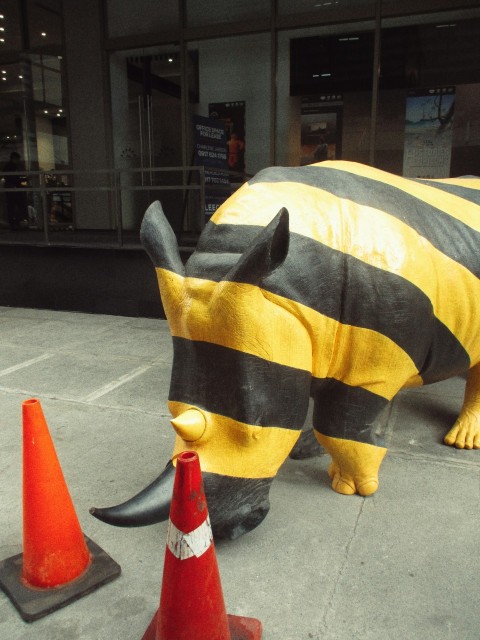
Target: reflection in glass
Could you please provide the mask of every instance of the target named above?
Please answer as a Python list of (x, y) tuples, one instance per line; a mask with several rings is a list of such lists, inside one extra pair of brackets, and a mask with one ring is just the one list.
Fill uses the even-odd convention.
[(20, 3), (16, 0), (3, 0), (0, 6), (0, 56), (2, 53), (19, 52), (22, 48), (22, 34), (20, 18)]
[(26, 6), (27, 10), (28, 32), (29, 42), (27, 46), (28, 49), (41, 49), (53, 51), (57, 51), (63, 42), (62, 21), (62, 11), (61, 0), (42, 0), (42, 3), (35, 0), (27, 0)]
[(268, 18), (270, 14), (270, 0), (243, 0), (240, 2), (237, 0), (222, 0), (222, 2), (205, 2), (202, 0), (187, 0), (187, 26), (194, 27), (216, 24), (258, 20), (262, 18)]
[(150, 33), (166, 32), (179, 28), (178, 0), (138, 0), (134, 2), (125, 2), (125, 0), (106, 0), (107, 13), (108, 35), (111, 38)]

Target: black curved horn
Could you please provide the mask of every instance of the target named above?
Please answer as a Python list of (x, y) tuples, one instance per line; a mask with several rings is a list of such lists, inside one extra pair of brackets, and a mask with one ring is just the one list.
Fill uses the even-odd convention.
[(103, 508), (92, 507), (89, 511), (91, 515), (108, 524), (121, 527), (138, 527), (158, 523), (168, 519), (175, 474), (175, 468), (170, 460), (166, 467), (157, 479), (133, 497), (125, 502), (115, 506)]

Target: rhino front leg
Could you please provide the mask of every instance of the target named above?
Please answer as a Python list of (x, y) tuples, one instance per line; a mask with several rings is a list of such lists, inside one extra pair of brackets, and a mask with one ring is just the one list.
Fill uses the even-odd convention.
[(358, 494), (365, 496), (375, 493), (379, 487), (378, 477), (379, 469), (387, 450), (384, 446), (384, 430), (379, 421), (385, 421), (384, 411), (388, 408), (389, 400), (368, 390), (364, 387), (349, 385), (338, 380), (330, 379), (313, 388), (314, 405), (313, 418), (314, 433), (318, 441), (331, 456), (332, 462), (329, 468), (329, 474), (332, 480), (332, 487), (336, 492), (346, 495)]
[(364, 443), (324, 435), (315, 430), (315, 434), (319, 442), (331, 456), (332, 460), (328, 472), (332, 482), (332, 487), (336, 492), (346, 495), (351, 495), (357, 493), (363, 496), (367, 496), (376, 492), (378, 488), (378, 474), (381, 463), (387, 451), (386, 448)]
[(445, 444), (461, 449), (480, 449), (480, 363), (469, 370), (465, 391), (464, 403), (459, 416), (453, 427), (446, 435), (444, 439)]

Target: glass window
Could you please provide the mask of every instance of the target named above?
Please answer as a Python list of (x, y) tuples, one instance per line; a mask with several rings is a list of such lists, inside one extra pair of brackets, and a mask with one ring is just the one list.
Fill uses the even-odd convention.
[(33, 49), (41, 48), (60, 53), (60, 48), (63, 42), (62, 17), (62, 9), (60, 0), (44, 0), (40, 3), (35, 0), (27, 0), (27, 11), (29, 42), (26, 48)]
[(178, 0), (138, 0), (134, 2), (126, 2), (122, 0), (107, 0), (107, 31), (110, 38), (159, 32), (165, 32), (179, 27)]
[(465, 174), (478, 174), (480, 170), (480, 114), (478, 107), (480, 88), (480, 52), (477, 45), (480, 35), (480, 19), (473, 17), (468, 21), (456, 20), (448, 14), (443, 16), (417, 16), (394, 21), (386, 21), (382, 33), (380, 87), (376, 131), (375, 164), (383, 169), (413, 177), (432, 177), (443, 178)]
[(351, 33), (294, 38), (290, 39), (290, 95), (312, 95), (319, 94), (340, 93), (347, 91), (372, 90), (372, 82), (374, 35), (372, 31), (363, 31), (359, 30)]
[(24, 55), (18, 63), (0, 66), (0, 109), (3, 115), (0, 121), (0, 137), (2, 144), (2, 161), (12, 151), (19, 151), (26, 164), (28, 170), (60, 168), (69, 164), (69, 157), (67, 139), (66, 116), (62, 90), (62, 73), (61, 60), (51, 56)]
[(205, 221), (224, 202), (226, 198), (250, 176), (271, 164), (270, 153), (271, 130), (270, 33), (192, 41), (188, 45), (189, 61), (198, 60), (198, 70), (196, 74), (191, 61), (189, 64), (189, 112), (188, 123), (189, 155), (192, 163), (205, 169), (205, 188), (204, 203), (190, 196), (187, 214), (191, 228), (195, 229), (195, 222), (205, 213)]
[(366, 21), (347, 25), (296, 30), (280, 32), (278, 38), (276, 164), (294, 166), (316, 162), (327, 159), (346, 159), (361, 162), (369, 162), (370, 130), (372, 91), (373, 54), (374, 47), (373, 22)]
[(271, 98), (270, 85), (270, 34), (254, 34), (254, 35), (220, 38), (189, 43), (189, 51), (198, 51), (199, 101), (190, 105), (192, 115), (211, 116), (226, 121), (228, 137), (233, 133), (238, 138), (242, 137), (244, 146), (242, 153), (242, 172), (251, 175), (270, 164), (270, 102)]
[(38, 163), (38, 167), (43, 170), (51, 170), (69, 166), (69, 157), (67, 139), (66, 114), (63, 97), (62, 64), (63, 60), (61, 56), (38, 55), (32, 54), (24, 64), (29, 66), (32, 80), (31, 91), (28, 87), (24, 97), (30, 105), (26, 112), (33, 115), (28, 120), (29, 129), (35, 134), (37, 144), (36, 150), (30, 149), (30, 154)]
[(215, 24), (248, 21), (253, 21), (260, 18), (268, 18), (270, 14), (270, 0), (225, 0), (213, 2), (204, 2), (204, 0), (187, 0), (187, 27), (195, 27)]
[(0, 111), (3, 115), (0, 119), (0, 125), (1, 157), (0, 164), (6, 162), (11, 152), (14, 151), (23, 153), (23, 82), (22, 71), (20, 63), (4, 64), (0, 66)]
[(0, 5), (0, 53), (18, 51), (22, 50), (22, 33), (20, 15), (20, 3), (16, 0), (4, 0)]
[(58, 108), (63, 109), (61, 68), (62, 57), (57, 56), (39, 55), (30, 55), (33, 84), (33, 97), (36, 103), (45, 110), (49, 110), (53, 114)]
[(121, 204), (123, 228), (129, 230), (138, 229), (145, 210), (153, 200), (160, 199), (166, 213), (175, 229), (179, 234), (182, 226), (182, 190), (172, 188), (161, 190), (162, 186), (181, 185), (182, 171), (161, 171), (166, 167), (182, 167), (182, 124), (180, 55), (178, 45), (172, 44), (114, 52), (110, 58), (110, 71), (115, 165), (119, 172), (122, 189)]
[(280, 16), (308, 15), (318, 17), (319, 20), (327, 22), (338, 21), (341, 13), (348, 12), (350, 19), (360, 19), (356, 13), (371, 15), (375, 5), (375, 0), (294, 0), (278, 0), (278, 11)]

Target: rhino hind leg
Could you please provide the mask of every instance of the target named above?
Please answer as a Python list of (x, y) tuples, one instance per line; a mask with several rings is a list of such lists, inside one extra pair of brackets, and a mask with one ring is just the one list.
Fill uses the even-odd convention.
[(469, 371), (465, 391), (465, 396), (463, 406), (459, 416), (454, 425), (446, 435), (444, 439), (445, 444), (461, 449), (480, 449), (480, 364), (478, 364)]
[(328, 472), (332, 482), (332, 488), (338, 493), (346, 495), (352, 495), (356, 493), (365, 496), (375, 493), (378, 488), (378, 475), (380, 466), (387, 451), (386, 448), (364, 443), (324, 435), (315, 430), (315, 434), (319, 442), (331, 456), (332, 460)]

